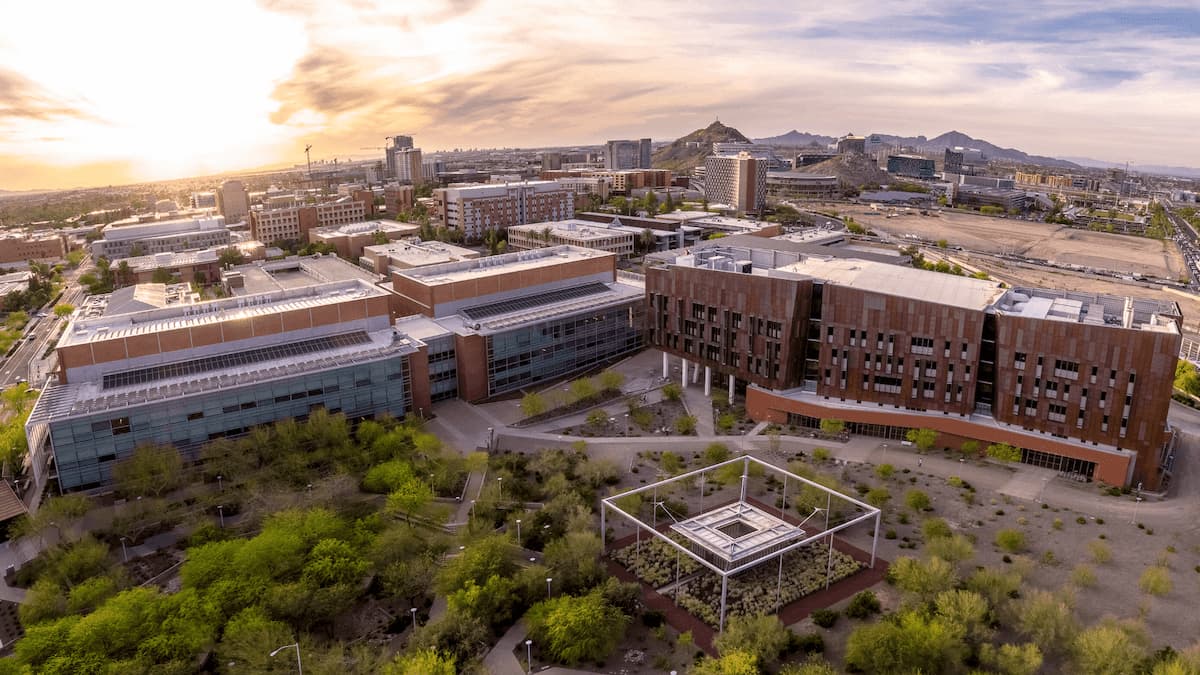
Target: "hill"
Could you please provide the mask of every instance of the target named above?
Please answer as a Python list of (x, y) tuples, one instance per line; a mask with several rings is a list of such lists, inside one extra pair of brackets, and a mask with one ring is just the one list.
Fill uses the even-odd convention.
[(879, 168), (874, 159), (861, 155), (842, 155), (803, 168), (801, 172), (825, 176), (836, 175), (839, 180), (839, 184), (844, 187), (857, 187), (869, 184), (887, 184), (892, 180), (887, 173)]
[(716, 121), (705, 128), (696, 130), (687, 135), (676, 140), (669, 145), (661, 148), (652, 154), (652, 167), (657, 168), (670, 169), (674, 171), (686, 172), (703, 163), (703, 159), (710, 154), (713, 142), (749, 142), (749, 139), (736, 129)]
[(779, 136), (757, 139), (753, 142), (776, 146), (784, 146), (803, 147), (813, 145), (824, 148), (834, 143), (836, 139), (832, 137), (812, 134), (793, 129), (785, 134)]

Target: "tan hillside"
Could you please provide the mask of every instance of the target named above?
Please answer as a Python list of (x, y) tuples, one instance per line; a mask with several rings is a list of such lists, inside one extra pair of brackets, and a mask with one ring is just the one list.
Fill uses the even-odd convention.
[(736, 129), (715, 121), (707, 127), (693, 132), (656, 151), (652, 157), (652, 167), (668, 169), (679, 172), (689, 172), (693, 167), (703, 164), (703, 159), (710, 154), (713, 142), (750, 142), (748, 138)]

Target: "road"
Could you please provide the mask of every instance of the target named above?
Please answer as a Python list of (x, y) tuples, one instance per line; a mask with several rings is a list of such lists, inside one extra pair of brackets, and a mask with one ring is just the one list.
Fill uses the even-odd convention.
[[(42, 356), (57, 337), (61, 326), (67, 320), (55, 316), (51, 307), (43, 309), (46, 316), (40, 319), (34, 318), (31, 322), (36, 321), (35, 325), (26, 331), (21, 343), (12, 356), (0, 363), (0, 386), (9, 386), (23, 379), (28, 380), (33, 387), (39, 387), (46, 373)], [(77, 268), (64, 275), (65, 290), (59, 302), (78, 306), (86, 294), (85, 290), (77, 285), (77, 279), (86, 265), (86, 261)]]

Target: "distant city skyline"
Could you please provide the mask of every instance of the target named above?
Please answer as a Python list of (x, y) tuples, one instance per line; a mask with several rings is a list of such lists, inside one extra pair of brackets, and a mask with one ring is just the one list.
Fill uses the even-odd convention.
[(19, 3), (8, 8), (0, 33), (0, 190), (117, 184), (205, 175), (262, 166), (303, 163), (305, 144), (313, 144), (312, 160), (363, 155), (395, 133), (412, 134), (422, 148), (600, 145), (611, 138), (675, 139), (718, 118), (754, 139), (797, 130), (830, 135), (874, 132), (932, 136), (952, 129), (1033, 154), (1158, 165), (1197, 166), (1200, 142), (1192, 130), (1200, 112), (1200, 43), (1195, 38), (1200, 8), (1185, 2), (1092, 2), (1053, 0), (1036, 8), (855, 1), (795, 8), (772, 2), (741, 3), (735, 12), (715, 0), (667, 4), (511, 2), (492, 0), (433, 0), (419, 2), (283, 0), (154, 3), (116, 0), (104, 3)]

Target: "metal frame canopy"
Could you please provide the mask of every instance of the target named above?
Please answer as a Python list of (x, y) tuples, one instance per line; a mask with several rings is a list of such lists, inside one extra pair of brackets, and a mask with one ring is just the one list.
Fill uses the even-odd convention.
[[(832, 562), (833, 538), (838, 532), (873, 519), (874, 527), (869, 567), (874, 568), (881, 517), (880, 509), (750, 455), (743, 455), (716, 464), (639, 487), (601, 500), (601, 529), (602, 551), (607, 547), (606, 534), (607, 512), (611, 510), (635, 526), (639, 546), (642, 530), (721, 577), (722, 587), (718, 631), (724, 631), (729, 577), (776, 559), (779, 563), (781, 585), (784, 554), (826, 540)], [(742, 466), (739, 499), (703, 510), (705, 475), (739, 462)], [(700, 514), (682, 520), (675, 518), (658, 498), (658, 489), (699, 478), (701, 506)], [(782, 495), (777, 516), (746, 499), (753, 466), (761, 467), (763, 473), (782, 481)], [(796, 486), (796, 493), (810, 487), (826, 497), (824, 507), (817, 506), (796, 526), (784, 519), (789, 503), (788, 484)], [(648, 492), (653, 495), (650, 523), (628, 512), (618, 502), (624, 498)], [(841, 503), (854, 506), (859, 513), (848, 519), (831, 525), (830, 515), (835, 497)], [(671, 522), (666, 531), (677, 535), (681, 542), (660, 530), (658, 520), (660, 508)], [(827, 565), (826, 588), (830, 584)]]

